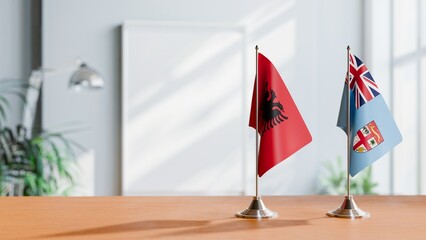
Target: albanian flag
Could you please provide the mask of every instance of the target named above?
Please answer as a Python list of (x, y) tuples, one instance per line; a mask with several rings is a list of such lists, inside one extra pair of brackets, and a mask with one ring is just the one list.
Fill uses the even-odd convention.
[[(279, 73), (271, 62), (263, 54), (258, 53), (258, 79), (259, 83), (258, 88), (259, 93), (258, 104), (259, 108), (258, 113), (258, 132), (261, 136), (259, 153), (258, 174), (261, 176), (273, 167), (306, 145), (311, 142), (312, 138), (308, 129)], [(256, 129), (256, 83), (255, 81), (249, 123), (250, 126)]]

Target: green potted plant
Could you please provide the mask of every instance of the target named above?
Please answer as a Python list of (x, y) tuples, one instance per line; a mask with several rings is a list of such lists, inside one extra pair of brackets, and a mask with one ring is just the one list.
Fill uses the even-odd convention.
[[(334, 162), (330, 161), (325, 162), (324, 165), (325, 173), (320, 177), (321, 185), (320, 194), (345, 195), (346, 193), (347, 169), (343, 165), (342, 157), (338, 157)], [(372, 167), (370, 166), (363, 171), (351, 178), (351, 193), (355, 195), (364, 195), (377, 194), (375, 190), (379, 183), (374, 182), (372, 177)]]
[(67, 195), (73, 187), (75, 183), (75, 170), (76, 166), (74, 149), (82, 147), (64, 135), (70, 131), (68, 130), (58, 131), (54, 132), (50, 131), (41, 131), (30, 136), (27, 133), (28, 129), (19, 124), (14, 131), (8, 127), (4, 126), (4, 121), (7, 117), (7, 110), (10, 110), (9, 95), (17, 97), (26, 103), (25, 91), (32, 87), (28, 84), (14, 80), (2, 80), (0, 83), (0, 195), (7, 196), (30, 196), (53, 195)]

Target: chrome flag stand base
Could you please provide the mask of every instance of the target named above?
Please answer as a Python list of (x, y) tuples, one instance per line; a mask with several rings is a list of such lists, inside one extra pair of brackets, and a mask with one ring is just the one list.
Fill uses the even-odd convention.
[(261, 199), (260, 195), (259, 197), (253, 197), (253, 199), (249, 207), (246, 209), (237, 213), (236, 216), (242, 218), (254, 218), (258, 219), (267, 218), (275, 218), (279, 215), (277, 213), (272, 211), (267, 208)]
[(352, 195), (348, 195), (350, 196), (345, 196), (345, 198), (341, 206), (333, 211), (330, 211), (326, 214), (331, 217), (345, 218), (349, 218), (353, 219), (358, 218), (367, 218), (371, 215), (369, 213), (364, 211), (359, 208), (358, 207), (355, 202)]

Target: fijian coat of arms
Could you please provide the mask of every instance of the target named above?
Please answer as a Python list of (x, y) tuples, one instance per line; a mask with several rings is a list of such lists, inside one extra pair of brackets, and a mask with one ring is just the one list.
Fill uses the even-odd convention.
[(356, 133), (353, 142), (353, 150), (360, 153), (367, 152), (371, 150), (381, 144), (384, 140), (382, 135), (374, 120), (372, 121), (367, 124), (359, 129)]

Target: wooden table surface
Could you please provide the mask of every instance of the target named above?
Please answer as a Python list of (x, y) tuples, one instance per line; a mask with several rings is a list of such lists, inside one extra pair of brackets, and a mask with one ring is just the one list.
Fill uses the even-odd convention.
[(344, 197), (340, 196), (292, 196), (284, 197), (262, 197), (269, 208), (279, 213), (279, 217), (271, 220), (252, 220), (235, 218), (233, 214), (249, 205), (252, 197), (67, 197), (0, 197), (0, 239), (224, 239), (357, 239), (426, 239), (426, 196), (355, 196), (358, 206), (371, 213), (371, 218), (354, 220), (326, 217), (326, 212), (339, 206)]

